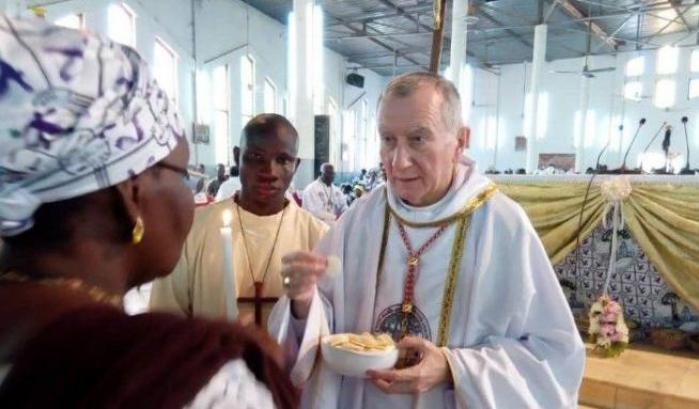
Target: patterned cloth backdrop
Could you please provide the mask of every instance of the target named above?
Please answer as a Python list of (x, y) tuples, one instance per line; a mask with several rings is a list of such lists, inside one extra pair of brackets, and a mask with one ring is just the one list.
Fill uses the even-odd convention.
[[(619, 231), (619, 245), (617, 257), (617, 269), (610, 279), (609, 294), (623, 305), (626, 319), (637, 323), (641, 329), (658, 328), (677, 328), (684, 324), (699, 321), (699, 314), (675, 295), (626, 229)], [(600, 293), (605, 281), (609, 260), (611, 245), (611, 228), (606, 228), (600, 224), (588, 238), (580, 243), (579, 248), (554, 267), (575, 315), (584, 314)], [(643, 341), (647, 335), (646, 331), (638, 331), (633, 341)]]

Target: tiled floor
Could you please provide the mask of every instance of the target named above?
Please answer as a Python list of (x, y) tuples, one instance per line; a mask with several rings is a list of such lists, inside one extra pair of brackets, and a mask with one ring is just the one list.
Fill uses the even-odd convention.
[(670, 353), (644, 347), (633, 347), (617, 358), (607, 359), (595, 357), (588, 352), (585, 376), (580, 393), (580, 404), (603, 409), (699, 409), (699, 356), (686, 353)]

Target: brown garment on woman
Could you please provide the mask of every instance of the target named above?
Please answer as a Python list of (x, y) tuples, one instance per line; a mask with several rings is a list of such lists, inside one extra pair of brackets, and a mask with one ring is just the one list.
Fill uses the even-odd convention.
[(277, 408), (284, 409), (298, 407), (298, 394), (273, 356), (275, 347), (271, 340), (255, 329), (235, 324), (197, 319), (185, 319), (167, 314), (154, 313), (131, 316), (112, 308), (100, 306), (85, 308), (66, 314), (46, 327), (23, 348), (13, 361), (11, 371), (0, 387), (0, 408), (46, 408), (50, 407), (81, 408), (125, 408), (134, 409), (181, 408), (191, 402), (197, 394), (228, 360), (242, 359), (260, 382), (270, 390)]

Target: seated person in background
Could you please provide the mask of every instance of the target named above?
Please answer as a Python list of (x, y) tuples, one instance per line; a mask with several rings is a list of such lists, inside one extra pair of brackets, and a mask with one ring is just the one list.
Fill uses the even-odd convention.
[(218, 164), (217, 169), (217, 177), (210, 182), (207, 188), (207, 192), (210, 196), (215, 198), (217, 195), (221, 185), (229, 178), (225, 173), (225, 166), (222, 164)]
[[(287, 119), (277, 114), (261, 114), (251, 119), (242, 132), (240, 146), (235, 148), (234, 157), (240, 172), (241, 188), (233, 198), (197, 210), (193, 227), (174, 273), (154, 283), (150, 303), (152, 309), (171, 311), (188, 316), (226, 317), (226, 296), (238, 298), (238, 310), (244, 314), (255, 314), (255, 323), (262, 325), (277, 298), (282, 295), (281, 256), (293, 251), (313, 249), (328, 227), (307, 212), (286, 200), (285, 195), (298, 166), (297, 154), (299, 141), (297, 131)], [(233, 262), (235, 277), (234, 288), (227, 288), (224, 283), (223, 253), (220, 232), (224, 212), (232, 212)]]
[(350, 207), (352, 203), (356, 198), (355, 198), (352, 186), (349, 184), (342, 184), (341, 186), (341, 190), (345, 198), (348, 207)]
[(364, 194), (365, 193), (364, 188), (360, 185), (355, 185), (353, 189), (353, 194), (355, 198), (355, 200), (361, 198)]
[(186, 184), (189, 150), (173, 104), (151, 79), (145, 64), (134, 50), (87, 33), (52, 26), (41, 20), (16, 20), (0, 16), (0, 54), (4, 73), (15, 73), (0, 94), (0, 236), (3, 242), (0, 267), (0, 408), (210, 408), (214, 403), (225, 408), (295, 408), (295, 392), (281, 369), (278, 349), (261, 333), (237, 324), (186, 319), (167, 314), (126, 315), (122, 308), (123, 295), (128, 289), (169, 273), (175, 265), (192, 222), (193, 201)]
[(352, 185), (360, 184), (364, 184), (367, 177), (367, 170), (365, 169), (361, 169), (360, 174), (352, 179)]
[(209, 204), (213, 202), (213, 198), (205, 191), (206, 181), (204, 178), (200, 178), (197, 183), (196, 187), (196, 191), (194, 193), (194, 200), (195, 206), (204, 206)]
[(347, 209), (347, 203), (342, 193), (338, 187), (333, 184), (335, 177), (335, 171), (333, 165), (329, 163), (323, 163), (320, 168), (320, 177), (308, 185), (303, 192), (302, 207), (331, 226)]

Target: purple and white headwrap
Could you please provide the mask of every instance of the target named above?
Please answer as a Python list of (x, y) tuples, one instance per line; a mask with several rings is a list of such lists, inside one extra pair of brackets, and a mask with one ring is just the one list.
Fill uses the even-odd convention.
[(175, 108), (165, 94), (150, 77), (146, 64), (134, 50), (89, 33), (57, 27), (38, 19), (12, 19), (0, 14), (0, 236), (14, 236), (33, 227), (33, 214), (42, 204), (73, 198), (112, 186), (142, 172), (167, 156), (184, 137)]

